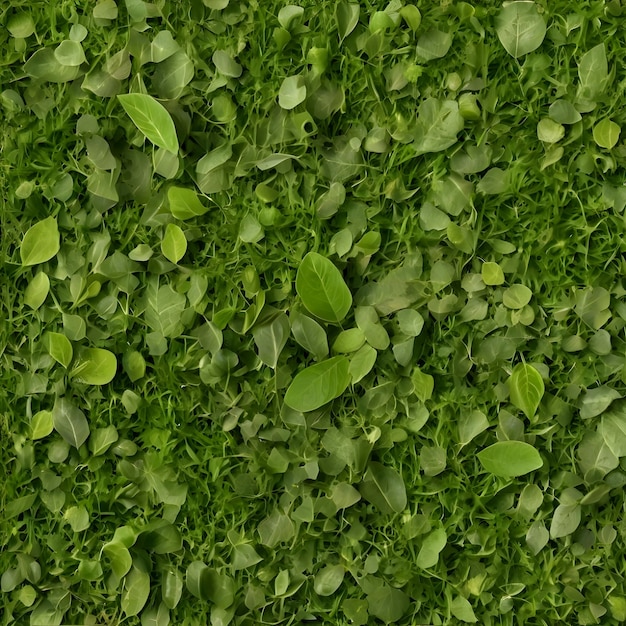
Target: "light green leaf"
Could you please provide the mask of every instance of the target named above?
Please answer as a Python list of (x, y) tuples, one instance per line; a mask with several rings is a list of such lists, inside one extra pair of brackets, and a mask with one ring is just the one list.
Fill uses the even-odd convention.
[(242, 73), (242, 66), (236, 61), (224, 50), (217, 50), (213, 53), (212, 60), (218, 72), (224, 76), (235, 78), (239, 78)]
[(452, 44), (453, 38), (453, 33), (441, 31), (435, 28), (431, 28), (419, 37), (416, 50), (418, 61), (422, 63), (441, 58), (447, 54)]
[(450, 610), (453, 616), (462, 622), (467, 623), (475, 623), (478, 621), (476, 617), (471, 604), (464, 596), (457, 596), (450, 605)]
[(304, 305), (310, 313), (325, 321), (332, 322), (341, 322), (349, 311), (352, 304), (352, 296), (340, 272), (330, 260), (315, 252), (310, 252), (304, 258), (299, 267), (296, 278), (296, 290)]
[(141, 614), (141, 626), (169, 626), (170, 622), (170, 616), (168, 608), (164, 603), (160, 603), (157, 607), (153, 606), (145, 609)]
[(165, 234), (161, 243), (161, 250), (164, 256), (171, 262), (176, 264), (182, 259), (186, 252), (187, 248), (187, 240), (183, 231), (178, 225), (169, 223), (166, 228)]
[(591, 389), (586, 391), (581, 400), (580, 417), (586, 419), (602, 414), (609, 406), (612, 402), (622, 397), (620, 393), (616, 390), (606, 385)]
[(603, 119), (593, 127), (593, 138), (597, 145), (603, 148), (612, 149), (618, 142), (621, 131), (621, 127), (613, 121), (609, 119)]
[(70, 374), (76, 382), (85, 384), (98, 385), (104, 385), (110, 383), (113, 379), (117, 370), (117, 360), (114, 354), (108, 350), (97, 348), (80, 348), (77, 355), (76, 363)]
[(625, 404), (623, 401), (617, 403), (606, 413), (602, 417), (601, 423), (598, 430), (607, 446), (616, 457), (620, 458), (626, 456), (626, 415)]
[(208, 207), (204, 206), (199, 199), (197, 194), (194, 190), (180, 187), (173, 186), (168, 189), (168, 198), (170, 210), (174, 217), (181, 220), (185, 220), (203, 215), (208, 211)]
[(421, 334), (424, 324), (424, 318), (418, 311), (411, 309), (404, 309), (396, 312), (396, 318), (401, 332), (410, 337), (416, 337)]
[(489, 426), (489, 422), (485, 414), (482, 411), (477, 410), (470, 412), (464, 412), (460, 417), (458, 426), (459, 436), (459, 442), (464, 446), (477, 436), (486, 430)]
[(125, 94), (117, 96), (124, 109), (138, 129), (155, 145), (176, 154), (179, 149), (178, 139), (175, 126), (172, 117), (164, 106), (151, 96), (144, 94), (134, 93), (132, 94)]
[(52, 412), (47, 410), (43, 410), (36, 413), (33, 417), (31, 423), (31, 436), (33, 440), (41, 439), (47, 437), (54, 430), (54, 421)]
[(171, 100), (178, 99), (182, 94), (186, 86), (193, 80), (195, 73), (195, 68), (193, 62), (183, 50), (180, 50), (157, 66), (152, 79), (154, 88), (159, 97)]
[(355, 384), (361, 381), (372, 369), (376, 361), (378, 354), (376, 350), (369, 345), (364, 345), (356, 352), (352, 356), (350, 360), (349, 371), (352, 384)]
[(582, 119), (581, 115), (571, 102), (560, 99), (552, 103), (549, 108), (549, 117), (559, 124), (567, 124), (569, 125), (574, 124)]
[(78, 449), (88, 438), (90, 431), (88, 422), (83, 412), (71, 402), (65, 398), (58, 398), (55, 403), (52, 412), (54, 428), (68, 444)]
[(314, 591), (321, 596), (330, 596), (334, 594), (342, 584), (345, 574), (344, 566), (338, 565), (333, 566), (327, 566), (318, 571), (314, 579)]
[(582, 509), (580, 504), (559, 504), (555, 510), (552, 519), (549, 532), (552, 539), (564, 537), (574, 533), (580, 524)]
[(516, 59), (537, 49), (542, 43), (546, 34), (546, 24), (543, 18), (538, 12), (535, 2), (515, 1), (503, 7), (496, 18), (496, 32), (501, 43), (507, 52)]
[(167, 568), (164, 572), (161, 581), (161, 591), (163, 604), (170, 609), (174, 609), (178, 604), (182, 595), (183, 585), (183, 579), (179, 570), (172, 568)]
[(526, 474), (542, 467), (543, 461), (537, 450), (532, 446), (524, 442), (514, 440), (497, 442), (478, 453), (478, 457), (485, 470), (497, 476), (506, 477), (511, 477), (520, 476)]
[(40, 270), (29, 283), (24, 294), (24, 303), (32, 309), (35, 310), (39, 309), (45, 301), (49, 293), (50, 287), (50, 281), (48, 275), (44, 272)]
[(482, 266), (481, 275), (485, 285), (494, 286), (503, 284), (505, 280), (504, 272), (498, 264), (494, 262), (485, 262)]
[(537, 125), (537, 136), (539, 140), (549, 144), (556, 143), (563, 138), (565, 134), (565, 130), (564, 126), (549, 118), (542, 118)]
[(298, 373), (287, 390), (284, 401), (292, 409), (303, 412), (313, 411), (341, 395), (350, 383), (349, 362), (345, 356), (336, 356), (329, 359), (308, 367)]
[(121, 598), (121, 606), (124, 613), (127, 617), (138, 615), (146, 604), (150, 590), (150, 575), (137, 567), (133, 566), (125, 579), (123, 592)]
[(211, 570), (206, 564), (200, 561), (193, 561), (188, 567), (186, 573), (186, 586), (188, 591), (195, 597), (202, 600), (208, 599), (212, 593), (211, 586)]
[(117, 429), (112, 424), (106, 427), (95, 429), (91, 434), (89, 442), (89, 449), (94, 457), (104, 454), (112, 445), (118, 441), (119, 435)]
[(185, 308), (186, 303), (186, 299), (184, 295), (177, 292), (169, 285), (163, 285), (159, 287), (157, 281), (151, 281), (148, 286), (146, 293), (146, 309), (145, 316), (146, 322), (151, 329), (164, 337), (177, 337), (183, 332), (183, 326), (181, 322), (181, 316)]
[(307, 91), (303, 76), (291, 76), (284, 79), (279, 90), (278, 98), (279, 106), (284, 109), (289, 110), (293, 109), (306, 100)]
[(265, 518), (258, 526), (258, 532), (261, 543), (269, 548), (274, 548), (280, 543), (288, 542), (293, 538), (295, 531), (293, 523), (287, 516), (275, 510), (271, 515)]
[(413, 135), (416, 155), (442, 151), (456, 143), (458, 133), (464, 128), (464, 120), (459, 111), (458, 103), (450, 100), (441, 101), (431, 97), (421, 102), (417, 121)]
[(31, 227), (24, 236), (20, 249), (21, 262), (23, 266), (29, 266), (45, 262), (56, 256), (60, 248), (60, 235), (55, 217), (48, 217)]
[(400, 474), (394, 470), (372, 460), (369, 465), (362, 482), (359, 486), (359, 490), (362, 496), (380, 510), (383, 514), (400, 513), (407, 507), (407, 497), (404, 482)]
[(532, 292), (529, 288), (522, 284), (514, 284), (503, 292), (503, 304), (510, 309), (521, 309), (529, 303), (532, 297)]
[(336, 7), (336, 18), (340, 42), (342, 42), (356, 27), (358, 23), (360, 14), (360, 5), (356, 3), (339, 2)]
[(533, 419), (545, 391), (544, 383), (540, 373), (531, 365), (524, 363), (520, 363), (514, 369), (508, 381), (511, 402), (518, 408), (522, 410), (529, 419)]
[(65, 40), (58, 45), (54, 51), (55, 59), (62, 65), (72, 67), (78, 66), (87, 61), (81, 44), (77, 41)]
[(420, 367), (415, 367), (411, 377), (414, 387), (414, 391), (418, 398), (423, 402), (425, 402), (431, 398), (434, 390), (434, 377), (421, 371)]
[(365, 336), (362, 330), (358, 328), (350, 328), (339, 333), (332, 346), (333, 352), (338, 353), (346, 353), (346, 354), (354, 352), (360, 349), (365, 342)]
[(352, 506), (361, 500), (361, 494), (351, 485), (347, 483), (339, 483), (333, 487), (332, 493), (330, 497), (337, 509), (344, 509)]
[(589, 101), (593, 102), (604, 91), (608, 81), (608, 63), (606, 54), (605, 43), (600, 43), (588, 51), (582, 56), (578, 65), (579, 83), (579, 87), (577, 96), (579, 101), (587, 102)]
[(55, 360), (66, 368), (69, 367), (73, 357), (73, 348), (71, 343), (67, 337), (61, 333), (51, 332), (47, 332), (44, 336), (44, 341), (46, 348), (51, 356)]
[(281, 313), (269, 323), (253, 327), (253, 338), (261, 361), (273, 369), (277, 366), (278, 360), (289, 336), (290, 328), (289, 320), (284, 313)]
[(432, 532), (424, 539), (416, 560), (416, 566), (423, 569), (427, 569), (436, 565), (439, 559), (439, 553), (443, 550), (447, 543), (447, 535), (444, 529), (437, 529)]

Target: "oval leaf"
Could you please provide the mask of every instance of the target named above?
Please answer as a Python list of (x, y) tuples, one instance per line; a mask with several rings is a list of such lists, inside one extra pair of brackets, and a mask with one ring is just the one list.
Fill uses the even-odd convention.
[(330, 260), (315, 252), (310, 252), (304, 258), (298, 270), (296, 278), (296, 290), (307, 310), (322, 320), (330, 322), (340, 322), (347, 314), (352, 304), (352, 296), (339, 270)]
[(350, 382), (349, 361), (345, 356), (337, 356), (320, 363), (311, 366), (298, 373), (287, 390), (285, 397), (285, 403), (294, 410), (302, 412), (312, 411), (322, 406), (341, 395), (345, 390)]
[(31, 280), (26, 289), (24, 295), (24, 303), (32, 309), (35, 310), (39, 308), (45, 301), (48, 295), (50, 288), (50, 281), (48, 276), (43, 272), (38, 272), (38, 274)]
[(530, 420), (535, 414), (545, 391), (544, 382), (539, 372), (531, 365), (524, 363), (520, 363), (514, 369), (508, 381), (511, 401), (516, 407), (522, 410)]
[(532, 446), (524, 442), (512, 440), (499, 442), (492, 445), (478, 453), (478, 457), (485, 470), (497, 476), (506, 477), (520, 476), (526, 474), (542, 467), (543, 461), (537, 450)]
[(73, 351), (72, 344), (66, 336), (60, 333), (52, 332), (47, 332), (44, 336), (44, 341), (47, 350), (52, 357), (55, 360), (66, 368), (70, 365), (73, 355)]
[(291, 76), (284, 79), (279, 90), (278, 99), (279, 105), (282, 109), (291, 110), (303, 102), (306, 98), (307, 92), (303, 76)]
[(426, 537), (418, 554), (416, 561), (417, 566), (424, 569), (432, 567), (437, 564), (440, 552), (443, 550), (447, 542), (447, 535), (444, 529), (436, 529)]
[(329, 596), (335, 593), (343, 581), (345, 574), (344, 566), (338, 565), (324, 567), (316, 575), (314, 581), (314, 589), (317, 594), (321, 596)]
[(23, 239), (20, 250), (21, 261), (23, 266), (29, 266), (45, 262), (53, 258), (58, 252), (60, 248), (60, 236), (56, 219), (53, 217), (48, 217), (31, 227), (26, 233)]
[(538, 12), (534, 2), (522, 1), (516, 1), (502, 8), (496, 20), (496, 30), (498, 38), (505, 49), (513, 58), (518, 58), (535, 50), (541, 45), (546, 34), (546, 25), (544, 20)]
[(89, 426), (86, 418), (84, 414), (81, 410), (68, 400), (64, 398), (59, 398), (55, 403), (52, 411), (54, 428), (68, 444), (78, 448), (85, 442), (89, 435)]
[(170, 187), (168, 190), (168, 199), (172, 215), (176, 218), (181, 220), (185, 220), (205, 214), (209, 210), (201, 202), (196, 192), (190, 189), (179, 187)]
[(149, 574), (134, 566), (125, 579), (124, 590), (121, 599), (121, 606), (126, 616), (133, 616), (138, 615), (145, 605), (149, 596), (150, 588), (150, 579)]
[(400, 513), (406, 508), (407, 502), (406, 489), (401, 475), (396, 471), (377, 462), (371, 462), (360, 486), (360, 491), (363, 497), (379, 509), (384, 513)]
[(108, 350), (97, 348), (84, 348), (79, 351), (77, 358), (77, 362), (70, 375), (78, 382), (86, 384), (97, 385), (104, 385), (109, 383), (114, 378), (117, 368), (117, 361), (115, 355)]
[(593, 127), (593, 138), (597, 145), (603, 148), (612, 149), (618, 142), (621, 131), (621, 127), (613, 121), (609, 119), (603, 119)]
[(176, 154), (179, 148), (175, 125), (170, 114), (164, 106), (151, 96), (146, 94), (132, 93), (117, 96), (124, 109), (138, 129), (155, 145)]
[(165, 234), (161, 243), (161, 251), (166, 258), (173, 263), (176, 264), (182, 259), (187, 249), (187, 241), (183, 231), (177, 224), (168, 224), (166, 228)]

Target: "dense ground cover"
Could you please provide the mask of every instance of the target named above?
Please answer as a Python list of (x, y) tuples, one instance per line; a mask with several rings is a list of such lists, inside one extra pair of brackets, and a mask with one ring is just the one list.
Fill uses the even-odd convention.
[(139, 0), (6, 0), (0, 9), (1, 293), (0, 303), (1, 617), (4, 624), (392, 624), (617, 624), (626, 621), (624, 492), (626, 447), (624, 257), (624, 62), (626, 8), (620, 0), (571, 2), (335, 1)]

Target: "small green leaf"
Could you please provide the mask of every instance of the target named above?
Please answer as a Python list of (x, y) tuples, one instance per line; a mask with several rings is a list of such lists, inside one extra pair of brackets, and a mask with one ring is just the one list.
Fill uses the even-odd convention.
[(441, 101), (431, 97), (422, 101), (419, 107), (418, 119), (413, 132), (416, 155), (442, 151), (456, 143), (458, 133), (464, 128), (464, 120), (459, 111), (458, 102), (450, 100)]
[(342, 42), (356, 27), (358, 23), (360, 14), (360, 5), (356, 3), (339, 2), (336, 7), (336, 18), (338, 31), (340, 42)]
[(361, 381), (372, 369), (377, 359), (378, 353), (374, 348), (369, 345), (363, 345), (358, 351), (353, 354), (350, 360), (349, 371), (352, 384), (355, 384)]
[(593, 127), (593, 138), (597, 145), (603, 148), (612, 149), (618, 142), (621, 131), (621, 127), (610, 119), (604, 119)]
[(42, 410), (35, 414), (32, 419), (31, 426), (31, 436), (33, 440), (41, 439), (46, 437), (54, 430), (54, 423), (52, 411)]
[(176, 264), (183, 258), (187, 249), (187, 240), (183, 231), (178, 225), (169, 223), (166, 228), (165, 234), (161, 243), (161, 251), (166, 258), (173, 263)]
[(407, 497), (404, 482), (400, 474), (394, 470), (379, 463), (373, 461), (369, 465), (359, 489), (363, 497), (378, 508), (383, 513), (388, 514), (401, 512), (407, 507)]
[(29, 283), (24, 294), (24, 303), (32, 309), (35, 310), (39, 309), (45, 301), (49, 293), (50, 287), (50, 280), (46, 273), (39, 271)]
[(437, 529), (432, 532), (424, 539), (416, 560), (416, 566), (423, 569), (427, 569), (436, 565), (439, 559), (439, 555), (446, 545), (447, 543), (447, 535), (444, 529)]
[(521, 309), (529, 303), (532, 297), (532, 292), (529, 288), (522, 284), (514, 284), (503, 292), (503, 304), (510, 309)]
[(321, 596), (331, 596), (336, 592), (342, 583), (345, 575), (345, 570), (343, 566), (339, 565), (335, 565), (333, 566), (327, 566), (323, 568), (315, 575), (314, 582), (314, 589), (317, 594)]
[(481, 275), (485, 284), (491, 286), (500, 285), (504, 283), (505, 279), (504, 273), (501, 267), (496, 262), (484, 262), (482, 268)]
[(326, 357), (329, 353), (328, 342), (326, 333), (320, 324), (311, 318), (297, 311), (291, 311), (290, 318), (291, 330), (296, 341), (306, 350), (315, 355), (316, 359), (320, 360)]
[(116, 96), (124, 109), (138, 129), (155, 145), (176, 154), (179, 149), (178, 139), (175, 126), (172, 117), (165, 107), (150, 95), (134, 93)]
[(265, 518), (258, 526), (258, 532), (261, 543), (269, 548), (274, 548), (280, 543), (288, 542), (293, 538), (295, 531), (293, 523), (287, 516), (275, 510), (271, 515)]
[(534, 2), (520, 1), (515, 1), (503, 7), (496, 18), (496, 33), (501, 43), (507, 52), (516, 59), (537, 49), (542, 43), (546, 34), (546, 24), (543, 18), (538, 12), (537, 7)]
[(78, 449), (88, 438), (90, 431), (88, 422), (83, 412), (71, 402), (65, 398), (58, 398), (55, 403), (52, 411), (54, 428), (68, 444)]
[(424, 318), (418, 311), (411, 309), (404, 309), (396, 312), (396, 318), (401, 332), (410, 337), (416, 337), (421, 334), (424, 324)]
[(48, 217), (31, 227), (24, 236), (20, 249), (21, 262), (23, 266), (29, 266), (45, 262), (56, 256), (60, 248), (60, 235), (55, 217)]
[(174, 217), (181, 220), (186, 220), (195, 217), (203, 216), (208, 210), (201, 202), (196, 192), (190, 189), (172, 186), (168, 190), (168, 198), (170, 210)]
[(511, 401), (516, 407), (522, 410), (529, 419), (533, 419), (545, 391), (544, 383), (540, 373), (531, 365), (524, 363), (520, 363), (514, 369), (508, 381)]
[(551, 144), (559, 141), (565, 136), (565, 130), (564, 126), (549, 118), (542, 118), (537, 125), (537, 136), (540, 141)]
[(411, 377), (414, 387), (414, 391), (418, 398), (423, 402), (425, 402), (431, 398), (434, 390), (434, 377), (421, 371), (420, 367), (415, 367)]
[(468, 600), (462, 596), (457, 596), (452, 602), (450, 606), (450, 610), (453, 616), (462, 622), (467, 623), (475, 623), (478, 621), (473, 610), (472, 606)]
[(310, 313), (325, 321), (336, 323), (342, 321), (352, 306), (352, 296), (339, 270), (330, 260), (315, 252), (310, 252), (304, 258), (299, 267), (296, 277), (296, 290), (304, 305)]
[(78, 66), (87, 61), (81, 44), (78, 41), (66, 40), (60, 43), (54, 51), (54, 55), (57, 61), (62, 65), (72, 67)]
[(121, 598), (121, 606), (123, 611), (127, 617), (138, 615), (146, 604), (150, 591), (150, 575), (137, 567), (133, 566), (125, 579), (123, 592)]
[(119, 579), (125, 576), (132, 566), (132, 558), (128, 549), (122, 542), (114, 541), (106, 543), (103, 547), (103, 552), (109, 559), (114, 575)]
[(306, 412), (315, 410), (341, 395), (345, 390), (350, 382), (349, 365), (348, 359), (343, 356), (336, 356), (329, 359), (308, 367), (298, 373), (287, 390), (284, 401), (289, 407), (297, 411)]
[(83, 348), (78, 351), (75, 367), (71, 370), (71, 375), (76, 382), (93, 385), (106, 385), (112, 381), (117, 371), (117, 360), (114, 354), (108, 350), (97, 348)]
[(478, 453), (478, 457), (485, 470), (497, 476), (506, 477), (511, 477), (520, 476), (526, 474), (542, 467), (543, 461), (537, 450), (532, 446), (524, 442), (514, 440), (498, 442), (492, 445)]
[(569, 535), (575, 532), (580, 524), (582, 511), (580, 504), (559, 504), (555, 510), (552, 519), (549, 532), (552, 539), (564, 537)]
[(161, 584), (162, 601), (168, 609), (174, 609), (178, 604), (182, 595), (183, 585), (183, 578), (178, 569), (168, 568), (163, 573)]
[(290, 328), (289, 320), (284, 313), (281, 313), (269, 323), (254, 327), (253, 332), (253, 338), (258, 350), (259, 357), (261, 361), (273, 369), (277, 366), (278, 360), (289, 336)]
[(67, 337), (61, 333), (51, 332), (47, 332), (44, 336), (44, 341), (46, 348), (51, 356), (55, 360), (66, 368), (69, 367), (73, 357), (73, 348), (71, 343)]
[(303, 76), (291, 76), (284, 79), (280, 88), (278, 98), (279, 106), (284, 109), (289, 110), (293, 109), (300, 104), (306, 99), (307, 91)]
[(119, 435), (117, 429), (112, 424), (106, 427), (95, 429), (91, 434), (89, 442), (89, 448), (93, 456), (96, 457), (106, 452), (112, 445), (118, 441)]

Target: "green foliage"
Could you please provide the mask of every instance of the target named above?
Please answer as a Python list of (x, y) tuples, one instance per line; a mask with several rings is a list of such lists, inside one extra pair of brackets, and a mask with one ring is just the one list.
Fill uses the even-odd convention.
[(0, 492), (0, 625), (126, 623), (130, 626), (293, 624), (615, 624), (625, 622), (623, 494), (626, 441), (624, 178), (624, 3), (617, 0), (484, 2), (379, 1), (283, 2), (97, 0), (91, 3), (6, 1), (1, 12), (0, 163), (0, 429), (3, 488)]

